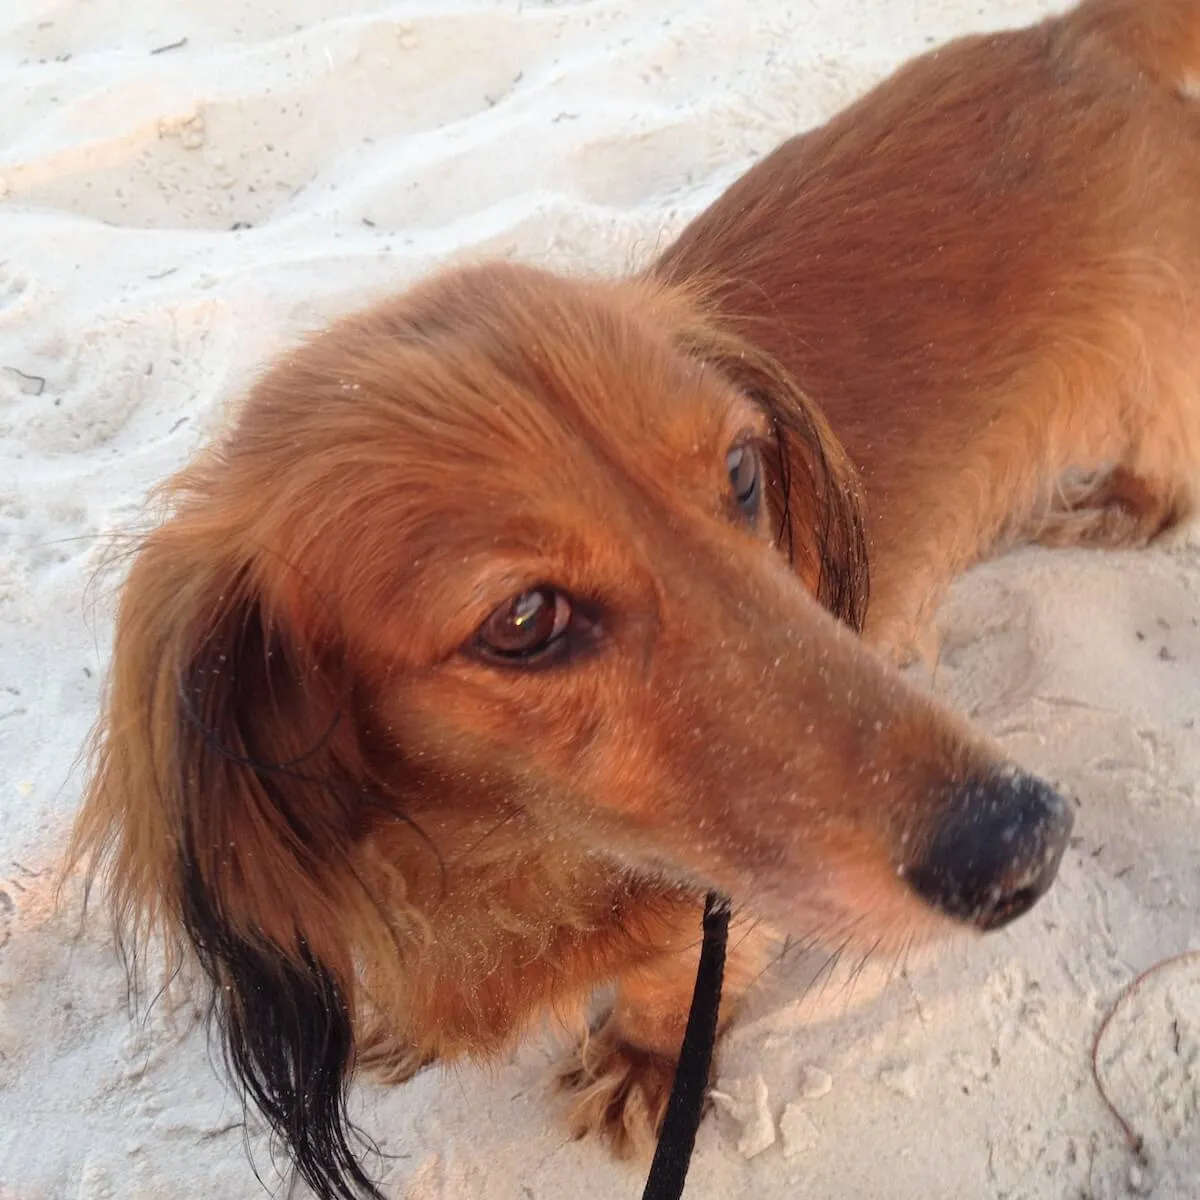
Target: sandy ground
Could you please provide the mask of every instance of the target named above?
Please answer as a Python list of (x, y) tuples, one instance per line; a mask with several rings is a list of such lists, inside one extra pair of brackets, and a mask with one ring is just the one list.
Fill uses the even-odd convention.
[[(500, 254), (577, 269), (617, 271), (637, 262), (781, 137), (821, 120), (905, 57), (955, 33), (1030, 20), (1057, 6), (1035, 0), (525, 0), (524, 4), (461, 0), (4, 0), (0, 8), (0, 1200), (261, 1196), (247, 1149), (269, 1188), (279, 1184), (262, 1128), (244, 1124), (194, 1021), (162, 1010), (130, 1020), (122, 971), (100, 928), (79, 934), (77, 912), (54, 913), (53, 872), (83, 779), (77, 754), (94, 717), (109, 644), (112, 588), (93, 579), (107, 535), (135, 521), (146, 489), (189, 457), (263, 358), (301, 330), (452, 257)], [(1200, 944), (1200, 557), (1195, 548), (1138, 555), (1024, 552), (973, 573), (950, 600), (936, 688), (997, 735), (1015, 756), (1081, 797), (1076, 839), (1053, 895), (1015, 928), (894, 976), (804, 990), (800, 963), (726, 1045), (719, 1064), (726, 1101), (701, 1131), (689, 1196), (780, 1199), (1200, 1196), (1200, 960), (1174, 961), (1118, 1008), (1099, 1051), (1100, 1074), (1147, 1148), (1139, 1165), (1091, 1080), (1091, 1044), (1097, 1026), (1139, 971)], [(566, 1140), (543, 1079), (554, 1051), (533, 1043), (494, 1073), (426, 1074), (402, 1089), (359, 1088), (353, 1106), (389, 1157), (378, 1165), (388, 1196), (420, 1199), (638, 1196), (642, 1173)]]

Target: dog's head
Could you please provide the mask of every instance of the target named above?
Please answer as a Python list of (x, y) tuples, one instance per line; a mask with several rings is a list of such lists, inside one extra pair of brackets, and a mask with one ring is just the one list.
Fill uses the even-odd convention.
[(988, 927), (1025, 908), (1051, 881), (1069, 821), (1057, 796), (1000, 766), (991, 751), (887, 669), (854, 635), (866, 606), (866, 565), (855, 474), (817, 412), (777, 366), (707, 322), (702, 299), (644, 282), (578, 283), (507, 265), (441, 275), (394, 302), (344, 321), (277, 364), (252, 392), (232, 432), (170, 485), (171, 516), (143, 544), (121, 599), (108, 704), (77, 845), (104, 867), (119, 917), (138, 932), (158, 925), (197, 955), (212, 981), (232, 1066), (323, 1197), (369, 1188), (348, 1144), (342, 1104), (362, 962), (404, 952), (404, 939), (495, 827), (515, 822), (538, 853), (701, 889), (713, 888), (802, 936), (896, 940), (952, 920)]

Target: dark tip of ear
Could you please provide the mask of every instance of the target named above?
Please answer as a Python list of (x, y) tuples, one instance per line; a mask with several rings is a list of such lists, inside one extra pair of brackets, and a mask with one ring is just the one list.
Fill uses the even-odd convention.
[[(353, 1061), (353, 1031), (347, 1004), (332, 976), (300, 942), (300, 962), (209, 927), (200, 959), (214, 983), (215, 1017), (222, 1036), (226, 1060), (235, 1081), (281, 1139), (301, 1178), (321, 1200), (384, 1200), (360, 1163), (360, 1153), (371, 1146), (350, 1121), (346, 1109), (349, 1075)], [(200, 929), (193, 923), (191, 929), (199, 947)]]
[(184, 922), (199, 960), (213, 986), (214, 1018), (221, 1034), (226, 1061), (235, 1082), (284, 1143), (299, 1175), (320, 1200), (384, 1200), (362, 1167), (356, 1148), (370, 1149), (369, 1141), (351, 1124), (345, 1107), (354, 1051), (353, 1027), (348, 1005), (332, 973), (314, 957), (304, 939), (298, 937), (291, 956), (264, 940), (252, 940), (236, 933), (213, 902), (184, 845), (182, 865)]
[[(353, 1030), (345, 1002), (330, 974), (301, 947), (306, 959), (302, 967), (279, 959), (268, 964), (243, 958), (239, 967), (242, 1014), (227, 1024), (226, 1037), (232, 1069), (272, 1127), (285, 1140), (298, 1173), (321, 1200), (383, 1200), (364, 1170), (352, 1141), (365, 1150), (367, 1140), (351, 1125), (346, 1110), (348, 1080), (353, 1058)], [(257, 997), (247, 1011), (244, 1001), (247, 996)]]

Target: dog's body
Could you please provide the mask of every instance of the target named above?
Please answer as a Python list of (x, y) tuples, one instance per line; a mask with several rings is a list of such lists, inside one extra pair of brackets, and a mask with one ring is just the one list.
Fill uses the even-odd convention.
[[(1200, 104), (1189, 96), (1200, 70), (1200, 0), (1094, 0), (1033, 30), (963, 41), (914, 63), (824, 128), (790, 142), (740, 180), (639, 280), (576, 282), (509, 265), (451, 272), (335, 327), (275, 367), (253, 391), (233, 432), (170, 485), (171, 518), (145, 540), (122, 597), (108, 707), (77, 848), (105, 867), (119, 920), (138, 937), (156, 927), (208, 972), (234, 1069), (323, 1198), (369, 1187), (347, 1143), (342, 1090), (351, 1067), (370, 1063), (400, 1078), (425, 1061), (494, 1054), (548, 1012), (574, 1017), (598, 985), (616, 982), (614, 1009), (565, 1074), (580, 1091), (575, 1127), (604, 1129), (622, 1146), (646, 1141), (664, 1106), (693, 982), (700, 893), (709, 886), (796, 937), (894, 949), (959, 922), (989, 928), (1026, 909), (1051, 882), (1071, 823), (1062, 801), (909, 686), (820, 604), (897, 659), (922, 641), (933, 604), (954, 574), (1009, 541), (1138, 545), (1192, 513), (1200, 470)], [(743, 939), (730, 964), (729, 1006), (759, 966), (761, 938)], [(862, 511), (870, 553), (872, 602), (867, 611)]]
[(867, 494), (872, 604), (865, 635), (903, 659), (916, 647), (947, 581), (1004, 543), (1033, 540), (1118, 546), (1141, 544), (1192, 513), (1200, 499), (1200, 95), (1200, 6), (1108, 0), (1031, 30), (966, 39), (914, 62), (822, 128), (788, 142), (740, 180), (668, 250), (656, 272), (674, 280), (714, 276), (723, 281), (718, 310), (743, 334), (776, 357), (814, 398), (858, 469)]

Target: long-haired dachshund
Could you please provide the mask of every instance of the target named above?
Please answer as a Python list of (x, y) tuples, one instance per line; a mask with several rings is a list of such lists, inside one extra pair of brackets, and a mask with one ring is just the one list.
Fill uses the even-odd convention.
[[(353, 1151), (343, 1101), (352, 1069), (369, 1063), (398, 1079), (429, 1062), (495, 1055), (547, 1014), (575, 1018), (599, 984), (615, 984), (613, 1008), (566, 1068), (577, 1130), (602, 1129), (622, 1148), (644, 1144), (662, 1114), (692, 988), (700, 894), (719, 888), (743, 911), (804, 939), (888, 949), (959, 927), (993, 928), (1027, 910), (1052, 882), (1072, 822), (1065, 801), (900, 678), (891, 664), (922, 645), (936, 600), (955, 573), (1014, 541), (1140, 545), (1192, 513), (1200, 470), (1200, 0), (1094, 0), (1029, 30), (965, 39), (914, 62), (824, 127), (787, 143), (740, 179), (643, 275), (617, 282), (568, 279), (509, 264), (450, 271), (336, 325), (280, 360), (251, 391), (232, 430), (166, 486), (169, 516), (142, 544), (120, 601), (110, 687), (75, 848), (106, 881), (119, 925), (137, 945), (154, 931), (206, 973), (232, 1069), (321, 1198), (375, 1194)], [(762, 938), (744, 939), (731, 960), (726, 1019), (761, 961)]]

